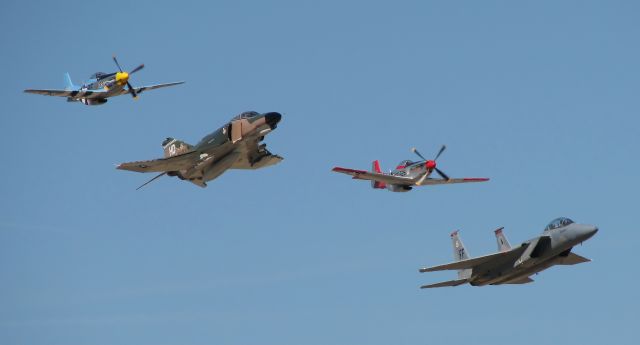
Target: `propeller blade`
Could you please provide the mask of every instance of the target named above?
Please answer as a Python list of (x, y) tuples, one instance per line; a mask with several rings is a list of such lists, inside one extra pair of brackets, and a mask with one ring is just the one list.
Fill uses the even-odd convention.
[(434, 168), (437, 173), (444, 179), (448, 181), (449, 180), (451, 179), (446, 175), (446, 174), (436, 167), (437, 168)]
[(136, 97), (137, 99), (137, 94), (135, 90), (129, 82), (127, 82), (127, 87), (128, 85), (129, 92), (135, 100)]
[(117, 60), (115, 55), (114, 54), (113, 59), (118, 68), (120, 72), (124, 72), (123, 71)]
[(415, 147), (410, 150), (417, 155), (422, 159), (426, 161), (427, 159), (422, 156)]
[(141, 64), (130, 72), (129, 71), (129, 75), (130, 75), (137, 72), (142, 69), (144, 68), (144, 64)]
[(142, 185), (137, 188), (136, 190), (138, 190), (150, 183), (162, 176), (166, 174), (168, 172), (164, 172), (154, 177), (150, 180), (146, 182)]
[(438, 158), (443, 152), (446, 148), (445, 144), (444, 146), (443, 144), (441, 148), (439, 151), (436, 156), (435, 155), (434, 161), (438, 159)]
[(429, 174), (428, 170), (427, 172), (424, 173), (424, 174), (416, 183), (417, 186), (421, 186), (424, 181), (425, 181)]

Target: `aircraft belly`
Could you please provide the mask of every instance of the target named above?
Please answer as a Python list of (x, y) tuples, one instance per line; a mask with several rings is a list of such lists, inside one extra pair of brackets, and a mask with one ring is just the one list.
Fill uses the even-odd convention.
[(208, 181), (212, 180), (216, 178), (222, 174), (231, 167), (231, 166), (237, 159), (239, 154), (235, 152), (231, 152), (219, 160), (212, 163), (205, 167), (202, 171), (202, 177), (204, 181)]

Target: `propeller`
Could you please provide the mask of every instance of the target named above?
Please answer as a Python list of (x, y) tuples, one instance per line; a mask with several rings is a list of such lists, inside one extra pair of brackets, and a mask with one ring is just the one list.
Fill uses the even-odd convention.
[(144, 64), (142, 64), (135, 68), (130, 72), (124, 72), (121, 67), (117, 59), (114, 54), (113, 59), (120, 72), (116, 74), (116, 82), (126, 82), (126, 84), (128, 88), (129, 93), (131, 94), (134, 99), (137, 99), (137, 94), (134, 87), (130, 84), (129, 80), (129, 76), (139, 71), (144, 68)]
[(417, 181), (416, 185), (421, 185), (425, 181), (428, 176), (430, 171), (435, 170), (438, 175), (439, 175), (444, 179), (448, 181), (450, 178), (444, 172), (437, 168), (436, 161), (445, 150), (446, 146), (443, 144), (433, 160), (427, 160), (415, 147), (410, 150), (417, 155), (425, 161), (425, 167), (427, 168), (427, 172)]

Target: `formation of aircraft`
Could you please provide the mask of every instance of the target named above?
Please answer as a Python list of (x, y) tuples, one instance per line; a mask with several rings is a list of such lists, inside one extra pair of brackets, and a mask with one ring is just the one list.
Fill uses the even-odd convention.
[[(447, 146), (443, 145), (434, 158), (430, 160), (421, 155), (415, 148), (411, 150), (423, 160), (414, 162), (410, 160), (403, 160), (389, 173), (383, 173), (378, 160), (373, 161), (371, 171), (357, 170), (348, 168), (336, 167), (332, 169), (335, 172), (351, 175), (353, 179), (370, 180), (372, 189), (386, 189), (393, 192), (407, 192), (416, 186), (446, 184), (460, 183), (483, 182), (488, 181), (488, 178), (451, 178), (438, 168), (436, 162)], [(430, 176), (434, 171), (442, 178), (431, 178)]]
[[(238, 115), (194, 145), (172, 138), (166, 138), (162, 143), (164, 158), (118, 164), (117, 169), (139, 172), (158, 172), (159, 174), (143, 184), (138, 189), (165, 175), (174, 176), (204, 188), (208, 181), (215, 179), (230, 169), (258, 169), (279, 163), (284, 158), (270, 153), (262, 142), (267, 134), (276, 129), (283, 115), (276, 112), (260, 113), (248, 111)], [(470, 258), (456, 230), (451, 234), (455, 262), (420, 269), (420, 273), (444, 270), (458, 270), (458, 279), (425, 285), (420, 288), (432, 288), (468, 284), (475, 286), (510, 284), (524, 284), (533, 282), (530, 276), (555, 265), (571, 265), (591, 261), (572, 252), (573, 247), (589, 239), (599, 230), (596, 226), (577, 224), (567, 218), (557, 218), (546, 227), (542, 235), (529, 240), (516, 247), (511, 247), (501, 228), (495, 231), (498, 247), (497, 253), (474, 258)], [(407, 192), (416, 186), (461, 183), (484, 182), (489, 178), (451, 178), (437, 167), (436, 161), (447, 147), (443, 145), (433, 159), (427, 159), (413, 147), (412, 151), (422, 160), (418, 161), (404, 160), (388, 173), (383, 173), (378, 160), (373, 162), (371, 171), (334, 167), (332, 171), (349, 175), (354, 179), (369, 180), (373, 189), (386, 189), (393, 192)], [(26, 89), (26, 93), (65, 97), (70, 102), (81, 102), (86, 105), (102, 105), (111, 97), (129, 94), (135, 99), (144, 91), (181, 84), (183, 81), (139, 87), (133, 87), (129, 80), (131, 75), (144, 68), (143, 63), (129, 72), (124, 72), (114, 55), (113, 60), (118, 68), (118, 72), (108, 73), (98, 72), (80, 86), (73, 85), (68, 72), (65, 76), (66, 86), (64, 90), (48, 89)], [(430, 177), (435, 172), (440, 178)]]
[(131, 75), (139, 71), (145, 67), (143, 63), (129, 72), (123, 71), (114, 55), (113, 60), (118, 68), (118, 72), (109, 73), (97, 72), (90, 76), (90, 79), (86, 81), (80, 86), (74, 85), (68, 73), (65, 74), (65, 89), (27, 89), (23, 92), (51, 96), (66, 97), (68, 102), (80, 102), (86, 105), (100, 105), (106, 103), (108, 98), (123, 95), (128, 93), (135, 99), (144, 91), (171, 86), (184, 83), (183, 81), (138, 87), (133, 87), (129, 80)]
[(216, 178), (229, 169), (258, 169), (279, 163), (284, 158), (271, 154), (266, 148), (266, 144), (260, 144), (266, 135), (276, 128), (282, 117), (280, 113), (272, 112), (261, 114), (254, 111), (248, 111), (234, 117), (231, 121), (207, 136), (194, 146), (173, 138), (168, 138), (163, 141), (164, 158), (118, 164), (117, 169), (139, 172), (159, 172), (161, 173), (144, 184), (137, 188), (139, 189), (163, 175), (174, 176), (192, 183), (201, 187), (207, 187), (206, 182)]
[(458, 270), (458, 279), (421, 286), (421, 288), (432, 288), (450, 286), (456, 286), (468, 283), (473, 286), (512, 284), (524, 284), (533, 282), (530, 276), (555, 265), (572, 265), (591, 261), (586, 258), (572, 252), (573, 247), (591, 238), (598, 230), (597, 226), (574, 223), (571, 219), (562, 217), (554, 220), (548, 224), (541, 235), (525, 242), (516, 247), (511, 247), (503, 232), (503, 227), (495, 230), (498, 248), (498, 252), (480, 257), (470, 258), (466, 249), (456, 230), (451, 235), (453, 246), (454, 262), (420, 269), (419, 272), (428, 272), (446, 270)]

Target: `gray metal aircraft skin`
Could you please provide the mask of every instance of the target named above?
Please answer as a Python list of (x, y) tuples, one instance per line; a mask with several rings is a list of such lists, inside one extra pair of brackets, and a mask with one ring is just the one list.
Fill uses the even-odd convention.
[[(430, 160), (421, 155), (415, 148), (411, 150), (423, 160), (414, 162), (410, 160), (402, 160), (396, 167), (388, 173), (383, 173), (378, 160), (373, 161), (371, 171), (359, 170), (340, 167), (334, 167), (332, 171), (349, 175), (354, 179), (369, 180), (373, 189), (386, 189), (393, 192), (407, 192), (411, 190), (416, 186), (446, 184), (461, 183), (484, 182), (490, 180), (487, 178), (451, 178), (438, 168), (436, 162), (438, 158), (445, 150), (447, 146), (443, 145), (440, 149), (435, 158)], [(433, 171), (442, 178), (432, 178), (431, 176)]]
[(86, 105), (101, 105), (107, 102), (110, 97), (118, 96), (126, 94), (131, 94), (134, 99), (137, 99), (138, 95), (145, 91), (176, 85), (184, 83), (183, 81), (137, 87), (133, 87), (129, 81), (131, 75), (139, 71), (145, 67), (143, 63), (130, 72), (123, 71), (114, 55), (113, 59), (119, 71), (111, 73), (97, 72), (91, 75), (90, 79), (86, 81), (80, 86), (74, 85), (68, 73), (65, 74), (65, 83), (66, 85), (64, 90), (56, 89), (27, 89), (23, 92), (51, 96), (66, 97), (68, 102), (80, 102)]
[(458, 279), (421, 286), (421, 288), (431, 288), (449, 286), (456, 286), (467, 283), (473, 286), (512, 284), (524, 284), (534, 282), (529, 276), (535, 274), (555, 265), (573, 265), (589, 261), (591, 260), (571, 252), (573, 247), (589, 239), (598, 231), (597, 227), (592, 225), (578, 224), (567, 218), (562, 217), (554, 220), (546, 227), (541, 236), (536, 237), (525, 242), (516, 247), (512, 247), (502, 232), (503, 228), (496, 229), (495, 233), (499, 251), (496, 253), (470, 259), (457, 230), (451, 234), (455, 262), (420, 269), (419, 272), (428, 272), (446, 270), (458, 270)]
[(280, 113), (270, 112), (262, 114), (252, 111), (244, 112), (230, 120), (227, 124), (206, 136), (197, 145), (190, 145), (184, 142), (171, 138), (165, 139), (162, 144), (164, 151), (164, 158), (152, 160), (131, 162), (118, 165), (117, 169), (139, 172), (161, 172), (157, 176), (142, 185), (138, 189), (164, 175), (173, 176), (193, 183), (201, 187), (207, 187), (206, 182), (215, 179), (229, 169), (258, 169), (279, 163), (284, 158), (271, 154), (266, 148), (266, 144), (260, 144), (266, 135), (276, 128), (282, 117)]

